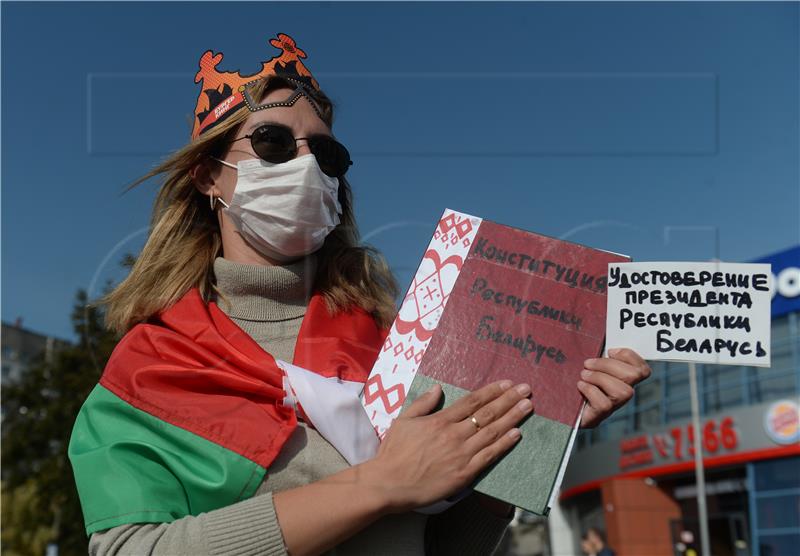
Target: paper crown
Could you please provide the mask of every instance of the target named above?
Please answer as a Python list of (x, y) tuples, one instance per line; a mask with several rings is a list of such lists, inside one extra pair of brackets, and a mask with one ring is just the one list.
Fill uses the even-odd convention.
[[(279, 33), (277, 38), (269, 41), (271, 45), (280, 49), (282, 53), (263, 63), (261, 71), (250, 75), (243, 76), (238, 72), (218, 71), (217, 67), (223, 59), (223, 53), (214, 54), (212, 50), (207, 50), (201, 57), (199, 63), (200, 69), (195, 77), (195, 83), (201, 83), (201, 90), (196, 103), (194, 123), (191, 138), (196, 138), (216, 125), (245, 105), (252, 111), (275, 105), (291, 105), (297, 99), (296, 93), (289, 102), (273, 103), (256, 107), (246, 89), (260, 79), (274, 75), (281, 76), (296, 85), (300, 93), (313, 98), (319, 90), (319, 85), (300, 59), (306, 57), (305, 52), (297, 48), (295, 41), (288, 35)], [(320, 113), (313, 101), (312, 106)]]

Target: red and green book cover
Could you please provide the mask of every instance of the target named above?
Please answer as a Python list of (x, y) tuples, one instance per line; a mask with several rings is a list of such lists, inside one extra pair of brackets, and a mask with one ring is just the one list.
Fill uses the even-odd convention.
[(499, 224), (447, 209), (441, 218), (364, 389), (361, 400), (379, 435), (384, 434), (394, 418), (435, 382), (442, 384), (445, 407), (486, 383), (505, 378), (531, 384), (534, 412), (520, 424), (522, 437), (512, 450), (479, 478), (473, 489), (541, 515), (547, 515), (568, 459), (584, 402), (576, 386), (585, 359), (601, 355), (605, 336), (607, 271), (608, 263), (628, 261), (627, 257)]

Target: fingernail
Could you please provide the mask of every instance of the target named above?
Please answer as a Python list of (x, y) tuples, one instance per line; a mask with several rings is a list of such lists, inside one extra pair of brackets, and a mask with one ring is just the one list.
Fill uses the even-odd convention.
[(517, 403), (517, 408), (523, 412), (523, 413), (527, 413), (532, 407), (532, 402), (527, 398), (525, 398)]
[(530, 385), (526, 384), (520, 384), (516, 386), (516, 390), (519, 394), (523, 395), (527, 395), (531, 392)]
[(505, 391), (505, 390), (509, 389), (512, 385), (512, 381), (508, 380), (504, 380), (499, 383), (500, 388)]
[(621, 348), (613, 348), (608, 350), (608, 355), (610, 356), (614, 356), (618, 354), (621, 350)]
[(515, 440), (520, 438), (521, 434), (519, 429), (517, 428), (513, 428), (509, 430), (507, 434), (510, 438)]
[(586, 369), (585, 369), (581, 371), (581, 377), (585, 379), (588, 379), (593, 373), (593, 371)]

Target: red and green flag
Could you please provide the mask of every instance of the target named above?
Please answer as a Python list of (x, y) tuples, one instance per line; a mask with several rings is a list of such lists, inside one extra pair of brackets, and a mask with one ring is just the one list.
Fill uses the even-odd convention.
[[(68, 451), (81, 501), (87, 534), (126, 523), (165, 522), (223, 507), (252, 496), (298, 421), (294, 409), (285, 405), (284, 374), (270, 355), (223, 313), (215, 303), (205, 303), (195, 287), (169, 309), (132, 328), (116, 346), (100, 379), (81, 408), (73, 428)], [(313, 295), (300, 329), (292, 363), (325, 376), (364, 383), (386, 333), (378, 328), (372, 316), (357, 308), (331, 316), (321, 295)]]

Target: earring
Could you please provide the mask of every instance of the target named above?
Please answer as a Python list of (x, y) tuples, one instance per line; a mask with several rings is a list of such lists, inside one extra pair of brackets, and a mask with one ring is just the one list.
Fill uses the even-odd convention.
[(212, 194), (210, 196), (209, 194), (210, 200), (210, 205), (212, 212), (215, 211), (216, 202), (219, 201), (225, 208), (229, 208), (229, 205), (221, 198), (223, 197), (218, 197)]

